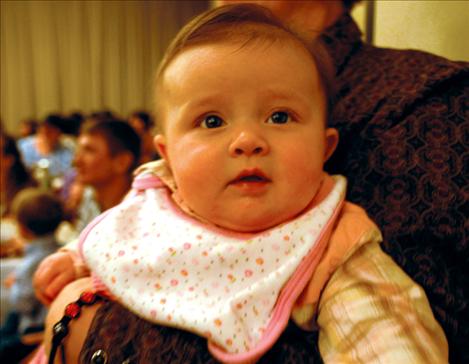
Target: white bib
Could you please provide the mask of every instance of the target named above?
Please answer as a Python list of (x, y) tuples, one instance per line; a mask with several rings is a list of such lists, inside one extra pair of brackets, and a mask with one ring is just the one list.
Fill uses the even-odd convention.
[(327, 243), (324, 238), (338, 213), (345, 194), (345, 178), (334, 177), (335, 183), (330, 193), (317, 205), (293, 220), (260, 233), (252, 234), (241, 234), (206, 225), (184, 214), (172, 202), (169, 191), (156, 176), (147, 176), (133, 183), (140, 191), (95, 220), (82, 235), (81, 250), (87, 265), (92, 268), (96, 278), (106, 286), (107, 290), (131, 311), (151, 322), (181, 328), (207, 338), (213, 355), (224, 361), (246, 361), (266, 351), (276, 340), (288, 322), (293, 304), (311, 277)]

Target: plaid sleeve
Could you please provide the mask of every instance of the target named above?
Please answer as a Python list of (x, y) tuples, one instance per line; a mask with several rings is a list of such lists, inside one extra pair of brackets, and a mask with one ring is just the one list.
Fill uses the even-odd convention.
[(391, 258), (382, 251), (378, 243), (370, 243), (362, 246), (341, 266), (337, 269), (323, 291), (319, 305), (318, 324), (320, 329), (319, 344), (321, 355), (325, 363), (448, 363), (448, 345), (443, 331), (435, 319), (423, 289), (408, 277)]

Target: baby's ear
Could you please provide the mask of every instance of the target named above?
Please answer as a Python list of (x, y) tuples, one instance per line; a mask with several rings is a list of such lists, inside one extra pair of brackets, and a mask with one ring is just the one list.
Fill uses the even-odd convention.
[(337, 129), (331, 128), (327, 128), (325, 131), (326, 138), (325, 149), (324, 162), (328, 160), (331, 156), (335, 150), (338, 144), (339, 138), (339, 137)]
[(166, 143), (165, 136), (161, 134), (158, 134), (154, 137), (153, 142), (155, 147), (159, 155), (163, 158), (168, 162), (168, 158), (166, 148)]

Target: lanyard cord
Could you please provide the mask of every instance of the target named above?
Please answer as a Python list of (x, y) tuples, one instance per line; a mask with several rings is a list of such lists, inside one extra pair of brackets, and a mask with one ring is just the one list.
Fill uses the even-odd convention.
[(52, 347), (49, 356), (48, 364), (53, 364), (58, 350), (60, 348), (62, 364), (66, 364), (65, 357), (65, 351), (63, 343), (64, 338), (67, 336), (69, 331), (68, 326), (72, 320), (78, 318), (81, 312), (81, 308), (84, 306), (90, 306), (105, 298), (100, 292), (96, 293), (85, 291), (80, 296), (78, 300), (67, 305), (64, 311), (64, 316), (53, 327)]

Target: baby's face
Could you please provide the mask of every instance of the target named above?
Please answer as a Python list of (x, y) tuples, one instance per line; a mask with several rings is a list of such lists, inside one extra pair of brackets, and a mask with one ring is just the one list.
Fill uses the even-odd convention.
[(162, 156), (167, 160), (172, 171), (181, 197), (196, 214), (217, 225), (240, 232), (253, 232), (266, 229), (293, 218), (305, 209), (316, 194), (323, 176), (323, 163), (332, 152), (337, 142), (337, 132), (333, 129), (325, 129), (325, 102), (314, 62), (307, 52), (298, 45), (283, 42), (270, 45), (249, 45), (240, 49), (239, 45), (219, 44), (198, 46), (184, 51), (174, 59), (165, 72), (159, 97), (165, 133), (155, 137), (155, 143)]

